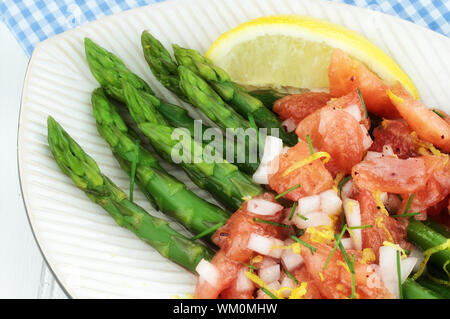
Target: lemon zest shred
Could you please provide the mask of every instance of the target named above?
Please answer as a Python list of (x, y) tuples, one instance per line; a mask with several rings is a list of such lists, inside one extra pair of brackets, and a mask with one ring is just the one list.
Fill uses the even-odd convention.
[(292, 251), (296, 254), (300, 254), (301, 250), (301, 246), (300, 243), (296, 242), (292, 244), (287, 246), (275, 245), (270, 248), (275, 249), (284, 249), (282, 250), (292, 249)]
[(362, 264), (368, 264), (374, 262), (376, 259), (376, 257), (373, 249), (371, 248), (364, 248), (362, 251), (362, 257), (359, 262)]
[(332, 186), (333, 192), (334, 190), (336, 194), (338, 194), (338, 190), (337, 186), (334, 185)]
[[(433, 254), (450, 248), (450, 238), (443, 243), (439, 245), (430, 248), (424, 251), (423, 254), (425, 257), (423, 261), (420, 266), (419, 271), (418, 270), (411, 279), (415, 280), (421, 276), (425, 269), (427, 263), (430, 258)], [(444, 265), (444, 270), (446, 270), (445, 267), (447, 265)]]
[(380, 190), (377, 190), (372, 193), (372, 194), (376, 203), (378, 207), (380, 207), (381, 212), (385, 214), (387, 216), (389, 216), (389, 214), (382, 201), (381, 200), (381, 194)]
[(300, 286), (295, 288), (291, 289), (291, 294), (289, 297), (289, 299), (302, 299), (306, 293), (307, 291), (307, 282), (303, 282)]
[(291, 172), (316, 160), (321, 158), (325, 158), (323, 161), (324, 164), (328, 162), (331, 157), (329, 153), (325, 152), (317, 152), (313, 154), (299, 161), (298, 161), (292, 165), (283, 172), (282, 177), (289, 175)]
[(383, 216), (378, 216), (376, 219), (376, 226), (383, 229), (387, 236), (390, 242), (394, 243), (394, 240), (391, 234), (385, 225), (383, 221), (385, 221), (384, 220)]
[(319, 276), (322, 282), (324, 281), (324, 277), (322, 272), (319, 272)]
[(331, 228), (330, 226), (324, 226), (320, 228), (322, 229), (318, 229), (318, 227), (308, 227), (305, 232), (311, 235), (310, 238), (311, 241), (317, 243), (324, 243), (329, 242), (334, 240), (334, 232)]
[(353, 230), (352, 230), (348, 228), (347, 229), (348, 233), (349, 231), (350, 236), (354, 242), (355, 244), (359, 244), (359, 240), (354, 234)]
[(399, 245), (389, 241), (383, 241), (383, 246), (387, 246), (392, 247), (399, 251), (401, 254), (402, 258), (406, 258), (407, 256), (407, 255), (404, 249)]
[(335, 263), (338, 265), (344, 267), (350, 274), (351, 272), (347, 263), (343, 262), (340, 260), (339, 260)]
[(355, 204), (353, 200), (350, 200), (346, 201), (347, 210), (348, 209), (350, 214), (353, 214), (354, 210), (353, 212), (353, 208)]
[(290, 291), (290, 294), (289, 299), (301, 299), (306, 293), (307, 282), (301, 284), (300, 286), (295, 288), (285, 287), (281, 287), (277, 290), (273, 290), (269, 288), (267, 284), (261, 278), (255, 274), (248, 271), (244, 273), (250, 280), (260, 287), (268, 290), (278, 298), (283, 298), (283, 292), (288, 291)]

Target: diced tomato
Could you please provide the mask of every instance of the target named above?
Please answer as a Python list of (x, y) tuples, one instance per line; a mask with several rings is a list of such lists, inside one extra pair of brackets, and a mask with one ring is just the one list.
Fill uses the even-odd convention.
[(371, 193), (366, 190), (360, 190), (356, 197), (360, 205), (361, 223), (363, 225), (371, 225), (374, 227), (362, 229), (362, 248), (370, 248), (374, 250), (376, 257), (378, 261), (378, 252), (384, 241), (393, 242), (408, 250), (411, 246), (406, 240), (406, 230), (408, 223), (405, 218), (395, 218), (385, 215), (377, 206)]
[(359, 122), (351, 115), (339, 107), (344, 105), (340, 104), (341, 99), (346, 101), (348, 97), (332, 100), (324, 107), (310, 115), (300, 122), (296, 129), (296, 133), (302, 140), (306, 141), (309, 134), (312, 144), (317, 150), (328, 152), (331, 158), (326, 166), (334, 176), (339, 172), (350, 173), (353, 166), (362, 160), (364, 153), (364, 146), (363, 142), (364, 136)]
[(330, 94), (334, 97), (340, 97), (359, 88), (362, 94), (368, 111), (376, 115), (387, 118), (398, 118), (399, 114), (387, 95), (386, 91), (389, 87), (379, 77), (368, 69), (360, 62), (352, 60), (349, 56), (340, 49), (337, 49), (333, 52), (330, 64), (328, 74), (330, 85)]
[(414, 157), (419, 155), (418, 151), (418, 147), (416, 143), (414, 143), (414, 138), (410, 135), (413, 131), (403, 122), (399, 120), (383, 120), (382, 124), (374, 129), (373, 132), (374, 141), (369, 151), (382, 152), (384, 145), (389, 145), (397, 156), (402, 159), (405, 159), (409, 157)]
[(239, 270), (242, 265), (227, 258), (223, 251), (219, 250), (210, 262), (219, 270), (219, 277), (217, 285), (213, 286), (208, 282), (206, 280), (198, 279), (194, 295), (195, 299), (217, 299), (222, 291), (226, 289), (230, 286), (237, 276)]
[[(220, 295), (221, 300), (222, 299), (253, 299), (253, 294), (255, 289), (254, 287), (246, 290), (239, 290), (238, 287), (238, 280), (239, 274), (232, 282), (228, 288), (223, 291)], [(242, 270), (247, 271), (247, 267), (243, 266), (242, 265), (239, 271), (240, 273)]]
[(402, 117), (414, 131), (416, 131), (418, 136), (424, 140), (433, 144), (446, 152), (450, 152), (450, 124), (440, 117), (430, 109), (423, 105), (420, 101), (416, 100), (398, 83), (390, 89), (391, 94), (389, 95), (393, 103)]
[(274, 103), (273, 110), (276, 114), (277, 113), (282, 120), (292, 119), (296, 125), (304, 118), (318, 109), (324, 106), (329, 101), (331, 97), (328, 93), (318, 92), (308, 92), (300, 94), (294, 94), (286, 96), (278, 100)]
[(430, 217), (436, 216), (440, 214), (449, 214), (448, 207), (450, 203), (450, 197), (448, 194), (447, 197), (442, 200), (436, 204), (431, 206), (427, 208), (426, 213), (427, 211), (427, 216), (432, 216)]
[(308, 272), (305, 266), (303, 266), (298, 268), (293, 271), (293, 276), (298, 280), (299, 284), (307, 282), (306, 290), (306, 294), (303, 297), (303, 299), (321, 299), (323, 298), (318, 287), (316, 285), (312, 277)]
[[(351, 275), (344, 258), (342, 254), (339, 250), (335, 251), (325, 269), (323, 268), (332, 251), (332, 247), (325, 244), (318, 244), (314, 244), (316, 251), (312, 254), (309, 249), (302, 249), (301, 252), (305, 262), (306, 269), (320, 293), (323, 297), (331, 299), (344, 299), (350, 297), (352, 292)], [(385, 288), (379, 276), (371, 266), (360, 262), (360, 252), (347, 250), (349, 259), (353, 253), (355, 257), (355, 297), (362, 299), (384, 299), (393, 297), (391, 293)], [(375, 280), (376, 284), (372, 285)]]
[[(262, 217), (251, 213), (247, 209), (247, 202), (245, 202), (228, 220), (226, 224), (218, 229), (213, 236), (212, 241), (221, 248), (226, 257), (234, 261), (241, 262), (246, 262), (252, 257), (252, 251), (246, 247), (251, 234), (257, 234), (263, 236), (268, 236), (277, 238), (281, 238), (284, 230), (280, 227), (265, 223), (255, 222), (254, 217)], [(281, 211), (276, 214), (271, 216), (264, 216), (263, 219), (276, 222), (281, 222), (284, 218), (284, 213)], [(261, 198), (269, 201), (276, 202), (273, 194), (265, 193), (253, 198)]]
[(359, 109), (361, 118), (360, 124), (363, 124), (368, 131), (370, 128), (370, 121), (369, 117), (366, 117), (364, 108), (360, 97), (357, 91), (355, 90), (338, 98), (333, 98), (327, 103), (327, 107), (333, 107), (344, 110), (349, 107), (356, 105)]
[(281, 193), (296, 185), (300, 184), (301, 186), (285, 195), (285, 197), (295, 201), (303, 197), (318, 194), (332, 187), (333, 185), (333, 180), (331, 175), (320, 160), (320, 158), (295, 170), (284, 176), (285, 171), (290, 167), (299, 161), (311, 156), (309, 148), (307, 143), (300, 141), (299, 143), (289, 149), (286, 153), (282, 154), (278, 157), (279, 167), (277, 172), (269, 176), (269, 186), (278, 193)]
[(400, 159), (393, 157), (383, 157), (366, 160), (354, 166), (352, 172), (352, 177), (357, 186), (361, 188), (373, 191), (378, 190), (382, 192), (386, 192), (398, 194), (406, 194), (414, 192), (425, 186), (427, 182), (433, 174), (436, 169), (441, 165), (440, 160), (437, 156), (425, 155), (424, 156), (405, 159)]
[[(428, 217), (427, 216), (428, 209), (438, 204), (442, 201), (446, 199), (450, 192), (450, 163), (445, 156), (427, 156), (425, 160), (432, 161), (431, 165), (435, 167), (430, 178), (428, 180), (422, 187), (414, 192), (414, 196), (410, 206), (408, 212), (421, 212), (422, 214), (414, 217), (417, 219), (424, 220)], [(403, 198), (402, 204), (399, 211), (404, 211), (411, 194), (406, 194)], [(435, 160), (439, 161), (440, 165), (435, 164)]]

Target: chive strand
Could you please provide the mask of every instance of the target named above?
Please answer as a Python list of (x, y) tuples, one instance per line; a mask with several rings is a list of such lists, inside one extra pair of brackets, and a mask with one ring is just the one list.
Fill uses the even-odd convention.
[(289, 220), (291, 220), (292, 219), (297, 207), (298, 202), (296, 200), (293, 205), (289, 216)]
[(444, 115), (437, 110), (433, 109), (432, 111), (440, 117), (444, 119), (446, 117)]
[(199, 234), (191, 238), (193, 241), (203, 237), (213, 232), (219, 228), (220, 227), (224, 225), (224, 222), (219, 222), (219, 223), (213, 226), (208, 229), (207, 229)]
[(293, 280), (296, 285), (300, 284), (299, 283), (297, 279), (286, 269), (283, 269), (284, 273), (292, 280)]
[(351, 230), (362, 229), (372, 228), (374, 226), (372, 225), (360, 225), (362, 226), (358, 226), (346, 227)]
[(359, 88), (357, 88), (357, 91), (359, 95), (364, 111), (364, 114), (365, 118), (368, 118), (368, 113), (365, 102), (363, 98), (362, 94)]
[(282, 197), (292, 191), (302, 186), (300, 185), (302, 184), (298, 184), (294, 186), (283, 192), (282, 193), (275, 196), (275, 199), (278, 199)]
[(330, 261), (337, 248), (338, 247), (341, 240), (347, 228), (347, 227), (346, 223), (342, 228), (340, 235), (336, 238), (336, 241), (335, 246), (334, 246), (332, 251), (328, 257), (325, 264), (324, 265), (323, 269), (324, 271)]
[(252, 219), (256, 222), (268, 224), (280, 227), (288, 228), (292, 227), (289, 225), (280, 223), (267, 220), (258, 218), (256, 218)]
[(399, 298), (402, 299), (403, 299), (402, 283), (401, 280), (401, 270), (400, 255), (400, 251), (398, 250), (396, 251), (397, 269), (398, 284), (399, 292)]
[(273, 299), (280, 299), (278, 298), (277, 298), (271, 291), (264, 287), (261, 287), (261, 290), (266, 294)]
[(308, 243), (293, 235), (289, 236), (294, 240), (306, 247), (310, 249), (311, 253), (314, 253), (316, 250), (316, 248)]
[(407, 214), (409, 210), (411, 204), (414, 197), (414, 194), (411, 194), (409, 198), (403, 214)]
[(314, 152), (310, 136), (308, 133), (307, 135), (306, 135), (309, 148), (311, 156), (312, 155), (314, 154)]

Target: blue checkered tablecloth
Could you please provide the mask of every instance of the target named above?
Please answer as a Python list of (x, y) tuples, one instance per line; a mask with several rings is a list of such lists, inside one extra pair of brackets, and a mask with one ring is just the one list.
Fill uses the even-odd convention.
[[(7, 25), (28, 55), (32, 52), (36, 44), (52, 36), (101, 17), (136, 7), (163, 1), (165, 0), (0, 0), (0, 19)], [(367, 8), (400, 17), (439, 32), (450, 37), (450, 0), (330, 0)]]

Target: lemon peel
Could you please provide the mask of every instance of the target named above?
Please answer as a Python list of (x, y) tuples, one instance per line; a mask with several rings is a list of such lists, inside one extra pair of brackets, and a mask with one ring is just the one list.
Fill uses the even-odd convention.
[(399, 82), (417, 99), (418, 92), (410, 78), (392, 58), (362, 35), (352, 30), (330, 22), (311, 17), (296, 15), (277, 15), (257, 18), (241, 24), (225, 33), (216, 39), (206, 54), (216, 65), (226, 70), (234, 81), (244, 85), (262, 87), (288, 86), (300, 88), (311, 88), (329, 87), (328, 76), (328, 67), (332, 52), (337, 48), (341, 49), (353, 58), (363, 63), (389, 85)]
[(324, 158), (323, 162), (324, 164), (328, 162), (331, 157), (329, 153), (325, 152), (316, 152), (308, 157), (298, 161), (288, 168), (283, 172), (282, 177), (289, 175), (291, 172), (308, 164), (312, 162), (317, 159)]

